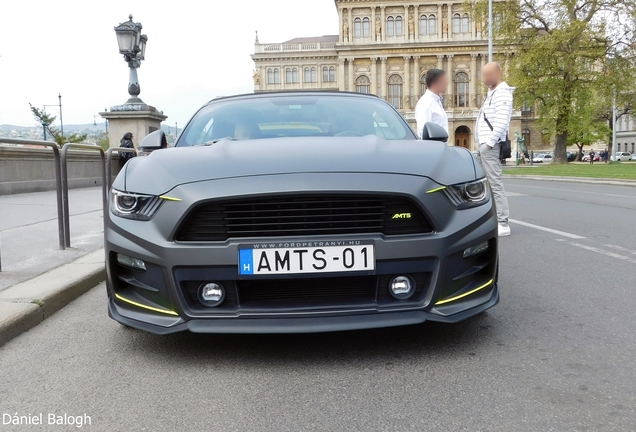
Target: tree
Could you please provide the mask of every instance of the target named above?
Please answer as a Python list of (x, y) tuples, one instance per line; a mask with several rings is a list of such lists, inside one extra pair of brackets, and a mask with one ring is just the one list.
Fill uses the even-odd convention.
[[(584, 122), (596, 123), (596, 119), (603, 119), (598, 113), (590, 113), (594, 118), (590, 119), (584, 115), (582, 101), (594, 94), (594, 101), (600, 112), (608, 112), (612, 104), (613, 92), (622, 95), (633, 89), (636, 82), (636, 74), (634, 58), (636, 13), (636, 4), (634, 0), (505, 0), (495, 3), (494, 13), (497, 17), (495, 35), (504, 51), (509, 51), (509, 80), (517, 89), (515, 93), (516, 104), (536, 105), (541, 126), (555, 134), (555, 163), (566, 163), (566, 145), (580, 139), (569, 137), (571, 133), (580, 133)], [(483, 17), (486, 9), (486, 0), (478, 0), (474, 5), (475, 12)]]
[(54, 140), (60, 146), (66, 143), (79, 143), (84, 141), (88, 135), (82, 134), (73, 133), (69, 135), (62, 136), (60, 130), (53, 126), (57, 116), (48, 115), (44, 110), (41, 110), (31, 104), (29, 104), (32, 113), (39, 125), (43, 125)]
[(581, 160), (583, 156), (583, 147), (587, 145), (590, 146), (606, 138), (611, 132), (606, 120), (598, 116), (599, 110), (597, 92), (591, 93), (579, 92), (577, 96), (577, 100), (573, 102), (571, 114), (568, 122), (569, 126), (567, 140), (567, 146), (576, 145), (578, 149), (578, 153), (577, 160)]

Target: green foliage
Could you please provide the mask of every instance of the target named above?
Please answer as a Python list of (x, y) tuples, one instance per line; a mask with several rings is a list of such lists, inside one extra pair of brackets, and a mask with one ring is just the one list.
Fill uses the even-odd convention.
[(108, 150), (110, 146), (109, 142), (109, 138), (107, 134), (102, 134), (104, 135), (100, 135), (97, 141), (98, 146), (99, 146), (105, 151), (107, 151)]
[[(631, 108), (636, 78), (635, 57), (636, 37), (634, 31), (636, 20), (636, 3), (632, 0), (506, 0), (495, 3), (494, 13), (497, 17), (495, 29), (497, 48), (509, 53), (508, 82), (516, 88), (515, 103), (535, 106), (542, 127), (556, 137), (555, 162), (566, 162), (566, 146), (571, 144), (584, 145), (606, 137), (609, 131), (607, 124), (608, 113), (611, 109), (613, 96), (616, 92), (618, 105)], [(477, 0), (472, 6), (476, 15), (486, 22), (487, 0)]]
[(80, 143), (85, 141), (87, 136), (86, 134), (80, 134), (74, 133), (62, 136), (61, 131), (52, 125), (56, 121), (56, 116), (49, 115), (43, 110), (41, 110), (31, 104), (29, 104), (32, 114), (39, 125), (45, 125), (47, 131), (57, 144), (61, 146), (66, 143)]

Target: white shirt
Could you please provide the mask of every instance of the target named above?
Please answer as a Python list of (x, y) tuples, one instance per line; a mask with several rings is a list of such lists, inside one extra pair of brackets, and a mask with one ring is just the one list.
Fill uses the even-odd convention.
[(416, 106), (415, 113), (415, 117), (417, 125), (417, 133), (421, 138), (424, 126), (427, 122), (433, 122), (443, 127), (448, 132), (448, 118), (442, 103), (442, 98), (436, 94), (427, 89), (424, 95), (421, 97)]
[(506, 82), (501, 82), (495, 89), (489, 90), (477, 118), (475, 130), (475, 140), (480, 144), (486, 144), (493, 148), (499, 142), (505, 140), (507, 136), (512, 113), (512, 107), (514, 87), (509, 87)]

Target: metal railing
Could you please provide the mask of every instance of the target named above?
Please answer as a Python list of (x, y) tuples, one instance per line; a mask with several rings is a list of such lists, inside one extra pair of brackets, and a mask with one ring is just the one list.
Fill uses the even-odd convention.
[[(56, 143), (52, 142), (35, 140), (4, 138), (0, 138), (0, 143), (27, 146), (33, 146), (49, 148), (53, 150), (55, 165), (56, 188), (57, 198), (58, 230), (59, 248), (63, 250), (65, 249), (65, 236), (63, 205), (63, 195), (60, 152), (59, 147)], [(0, 262), (0, 272), (1, 270), (1, 260)]]
[(102, 166), (102, 198), (104, 222), (106, 218), (107, 205), (106, 172), (106, 167), (105, 152), (101, 147), (90, 145), (71, 143), (67, 143), (62, 147), (60, 164), (61, 168), (62, 186), (62, 202), (64, 226), (64, 243), (66, 247), (70, 247), (70, 217), (68, 193), (68, 177), (67, 156), (69, 148), (95, 151), (100, 151)]

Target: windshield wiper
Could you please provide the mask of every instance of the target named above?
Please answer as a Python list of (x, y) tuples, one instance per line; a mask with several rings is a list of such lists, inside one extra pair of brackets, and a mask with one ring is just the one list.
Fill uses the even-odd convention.
[(217, 143), (223, 140), (227, 140), (236, 141), (236, 139), (232, 137), (226, 136), (228, 137), (224, 137), (208, 141), (202, 144), (196, 144), (199, 146), (209, 146)]

